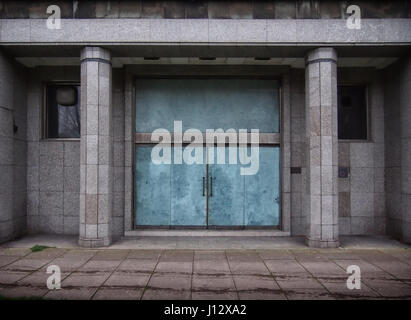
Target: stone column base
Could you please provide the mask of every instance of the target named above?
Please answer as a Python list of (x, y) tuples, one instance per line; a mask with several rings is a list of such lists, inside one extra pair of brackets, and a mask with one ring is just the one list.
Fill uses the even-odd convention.
[(94, 238), (96, 239), (84, 238), (80, 237), (78, 242), (79, 246), (84, 247), (92, 248), (105, 247), (109, 246), (111, 243), (111, 239), (109, 238)]
[(306, 238), (305, 243), (306, 241), (307, 246), (315, 248), (338, 248), (339, 246), (339, 241), (337, 240), (321, 240)]

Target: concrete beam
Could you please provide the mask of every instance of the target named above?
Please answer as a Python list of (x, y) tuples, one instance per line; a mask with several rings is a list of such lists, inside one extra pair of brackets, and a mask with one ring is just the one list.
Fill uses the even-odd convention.
[(120, 45), (136, 43), (147, 44), (161, 44), (172, 43), (176, 45), (185, 44), (282, 44), (305, 45), (310, 44), (327, 45), (350, 44), (354, 45), (379, 43), (387, 45), (392, 44), (411, 44), (411, 19), (362, 19), (360, 30), (346, 28), (346, 19), (228, 19), (91, 19), (63, 19), (59, 30), (51, 30), (47, 28), (47, 19), (2, 19), (0, 27), (0, 44), (25, 43), (39, 44), (52, 43), (66, 44), (75, 43), (81, 43), (85, 45), (104, 45), (113, 44)]

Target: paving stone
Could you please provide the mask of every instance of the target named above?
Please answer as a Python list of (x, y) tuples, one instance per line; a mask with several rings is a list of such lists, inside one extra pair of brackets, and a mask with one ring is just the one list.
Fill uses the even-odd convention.
[(108, 279), (104, 284), (104, 286), (115, 287), (144, 287), (146, 286), (151, 275), (150, 273), (145, 273), (147, 274), (141, 273), (119, 272), (114, 272)]
[(40, 269), (41, 270), (45, 271), (49, 265), (56, 265), (60, 267), (61, 272), (70, 272), (78, 269), (87, 262), (88, 258), (79, 258), (77, 257), (73, 258), (69, 258), (66, 257), (62, 258), (57, 258), (53, 260), (48, 264), (47, 264)]
[(189, 300), (191, 296), (191, 292), (188, 290), (181, 290), (181, 291), (166, 289), (147, 289), (144, 293), (142, 299), (145, 300)]
[(285, 251), (281, 250), (270, 250), (272, 251), (266, 250), (268, 251), (259, 251), (259, 255), (262, 259), (267, 260), (279, 260), (290, 259), (294, 259), (294, 255), (290, 252), (286, 250)]
[(62, 288), (73, 287), (98, 287), (102, 285), (110, 275), (110, 273), (96, 273), (92, 274), (90, 273), (83, 273), (78, 272), (70, 274), (66, 279), (62, 280), (61, 286)]
[(44, 260), (48, 259), (51, 260), (56, 258), (62, 255), (67, 251), (63, 249), (52, 248), (48, 248), (41, 251), (35, 252), (33, 252), (25, 256), (25, 259), (31, 259)]
[(298, 262), (327, 262), (329, 259), (325, 256), (316, 252), (315, 253), (305, 252), (293, 252), (293, 254), (295, 258)]
[(347, 270), (348, 266), (353, 265), (357, 265), (360, 269), (362, 278), (377, 279), (394, 279), (394, 277), (393, 276), (374, 265), (366, 261), (362, 260), (335, 260), (334, 262), (341, 266), (344, 270)]
[(197, 292), (192, 292), (192, 300), (237, 300), (238, 298), (237, 292), (232, 291), (224, 292), (203, 291), (195, 291)]
[(61, 258), (70, 258), (68, 259), (78, 258), (87, 259), (87, 260), (93, 257), (97, 252), (96, 250), (80, 249), (73, 249), (75, 250), (70, 250), (61, 256)]
[(46, 299), (67, 300), (87, 300), (91, 299), (94, 294), (97, 290), (97, 288), (61, 288), (61, 289), (49, 291), (44, 297)]
[(374, 261), (373, 264), (397, 278), (402, 279), (411, 279), (411, 266), (403, 262), (399, 261)]
[(227, 258), (229, 261), (230, 262), (251, 262), (260, 261), (261, 259), (257, 252), (227, 252)]
[[(27, 286), (47, 288), (47, 281), (48, 277), (52, 274), (48, 274), (44, 271), (37, 271), (17, 281), (17, 285)], [(69, 274), (70, 273), (61, 273), (61, 280), (65, 279)]]
[(161, 250), (131, 250), (128, 255), (127, 258), (128, 259), (145, 259), (156, 260), (160, 257), (161, 253)]
[(47, 293), (48, 289), (43, 289), (35, 287), (21, 286), (14, 286), (12, 287), (0, 287), (0, 295), (4, 297), (11, 298), (41, 298)]
[(363, 249), (365, 250), (357, 250), (358, 254), (360, 254), (362, 259), (366, 260), (373, 263), (376, 262), (392, 261), (394, 260), (395, 261), (392, 256), (377, 250), (369, 250)]
[(29, 275), (31, 272), (12, 271), (2, 270), (0, 272), (0, 284), (12, 284), (25, 277)]
[(98, 251), (92, 258), (92, 260), (98, 260), (109, 261), (113, 260), (115, 261), (120, 260), (124, 260), (129, 254), (129, 250), (101, 250), (103, 251)]
[(8, 265), (12, 263), (18, 259), (20, 258), (18, 256), (14, 256), (0, 255), (0, 268), (1, 268)]
[(285, 294), (289, 300), (335, 300), (335, 298), (326, 290), (324, 288), (320, 289), (309, 289), (311, 290), (303, 289), (299, 289), (295, 288), (290, 290), (285, 291)]
[[(16, 297), (45, 295), (45, 299), (140, 299), (144, 291), (143, 299), (220, 299), (224, 300), (239, 299), (378, 299), (385, 297), (395, 299), (411, 299), (411, 267), (408, 263), (408, 252), (399, 250), (356, 250), (339, 251), (339, 249), (327, 250), (288, 250), (232, 251), (228, 252), (212, 250), (194, 252), (190, 250), (176, 251), (168, 250), (162, 256), (160, 250), (117, 250), (61, 249), (50, 248), (34, 254), (29, 251), (0, 249), (0, 291), (8, 289), (10, 296)], [(47, 274), (45, 269), (51, 264), (57, 264), (62, 270), (62, 289), (48, 291), (46, 287)], [(346, 286), (347, 275), (346, 270), (349, 265), (357, 265), (361, 268), (362, 290), (349, 290)]]
[(175, 250), (171, 251), (167, 250), (168, 251), (164, 251), (160, 258), (160, 262), (170, 261), (171, 262), (192, 262), (194, 257), (194, 251), (181, 251)]
[(362, 298), (360, 299), (369, 298), (376, 298), (380, 296), (379, 294), (365, 285), (363, 280), (361, 284), (361, 289), (351, 289), (353, 290), (347, 288), (347, 278), (343, 279), (332, 279), (328, 278), (328, 279), (319, 278), (319, 280), (329, 292), (333, 294), (334, 298), (341, 299)]
[(230, 274), (230, 269), (227, 261), (225, 260), (204, 260), (200, 259), (202, 260), (196, 260), (194, 263), (194, 273), (199, 274)]
[(90, 260), (78, 269), (78, 271), (85, 272), (109, 272), (113, 271), (120, 265), (121, 261), (119, 260), (111, 260), (107, 261), (99, 260)]
[(130, 289), (128, 288), (101, 288), (100, 287), (93, 297), (93, 300), (140, 300), (142, 295), (143, 289), (141, 288)]
[(232, 276), (212, 275), (198, 275), (194, 274), (192, 280), (192, 291), (230, 291), (236, 290)]
[(262, 261), (260, 262), (251, 262), (239, 261), (235, 261), (229, 263), (232, 274), (238, 274), (259, 275), (268, 275), (270, 274), (265, 265)]
[(277, 291), (273, 290), (274, 291), (238, 291), (239, 299), (242, 300), (286, 300), (286, 296), (281, 291)]
[(363, 282), (368, 286), (376, 291), (384, 297), (393, 298), (411, 298), (411, 286), (403, 281), (393, 280), (382, 280), (384, 279), (376, 280), (370, 280), (364, 279)]
[(224, 251), (195, 251), (194, 256), (194, 261), (203, 261), (201, 260), (210, 261), (227, 261), (227, 259), (226, 255)]
[(162, 289), (185, 290), (191, 290), (191, 275), (171, 274), (164, 275), (162, 274), (153, 274), (147, 286), (147, 287), (151, 288)]
[(338, 265), (333, 262), (328, 262), (330, 261), (324, 262), (301, 262), (301, 265), (311, 273), (315, 276), (335, 276), (337, 277), (346, 275), (346, 271)]
[(3, 269), (9, 270), (22, 271), (34, 271), (39, 269), (43, 266), (50, 262), (53, 259), (45, 259), (47, 260), (41, 259), (42, 260), (34, 259), (28, 259), (24, 258), (19, 260), (18, 260), (7, 266)]
[(184, 261), (180, 262), (174, 261), (162, 261), (157, 264), (157, 266), (154, 272), (163, 273), (174, 273), (191, 274), (193, 265), (192, 262), (186, 262)]
[(0, 248), (0, 256), (16, 256), (21, 257), (26, 255), (30, 253), (32, 251), (28, 248)]
[(121, 263), (117, 269), (117, 271), (141, 272), (145, 273), (149, 272), (153, 272), (157, 262), (156, 260), (152, 260), (144, 259), (146, 260), (130, 259), (126, 259), (121, 262)]
[(282, 289), (286, 290), (287, 289), (305, 289), (309, 290), (314, 289), (324, 289), (324, 288), (319, 281), (312, 277), (304, 277), (294, 276), (296, 277), (288, 276), (279, 276), (275, 278), (276, 281)]
[(267, 259), (266, 264), (269, 270), (275, 275), (288, 275), (303, 274), (308, 275), (307, 271), (296, 261), (294, 260), (268, 260)]
[(275, 289), (279, 290), (280, 289), (276, 282), (274, 280), (272, 276), (260, 276), (238, 275), (234, 275), (233, 277), (237, 290), (271, 290)]
[(403, 249), (399, 250), (383, 250), (381, 251), (400, 260), (410, 265), (411, 265), (411, 252), (410, 250), (406, 250)]
[(334, 259), (343, 260), (350, 260), (361, 259), (359, 254), (358, 254), (354, 252), (342, 250), (336, 251), (328, 251), (331, 249), (322, 249), (317, 255), (322, 256), (330, 260), (336, 260)]
[(366, 261), (362, 260), (334, 260), (334, 262), (340, 266), (345, 270), (351, 265), (356, 265), (360, 267), (361, 271), (362, 274), (367, 273), (381, 272), (382, 270), (374, 265)]

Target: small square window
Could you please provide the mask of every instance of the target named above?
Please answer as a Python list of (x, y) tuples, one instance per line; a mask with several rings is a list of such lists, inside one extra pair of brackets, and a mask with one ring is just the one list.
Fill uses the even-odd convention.
[(367, 111), (366, 88), (365, 86), (338, 86), (338, 139), (357, 140), (366, 140), (368, 135)]
[(45, 89), (45, 128), (44, 132), (45, 138), (53, 139), (60, 138), (80, 138), (80, 84), (48, 84)]

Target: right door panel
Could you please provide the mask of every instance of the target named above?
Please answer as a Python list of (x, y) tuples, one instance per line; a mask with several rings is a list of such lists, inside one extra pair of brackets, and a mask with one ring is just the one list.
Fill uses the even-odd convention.
[[(229, 154), (229, 148), (221, 147), (215, 147), (216, 153), (214, 159), (214, 164), (209, 164), (209, 201), (208, 224), (210, 226), (244, 226), (244, 176), (240, 175), (240, 164), (228, 164)], [(217, 160), (216, 155), (218, 151), (225, 152), (225, 158), (226, 164), (216, 164)]]
[(280, 172), (279, 147), (259, 147), (259, 171), (254, 175), (245, 176), (245, 226), (279, 226), (280, 182)]

